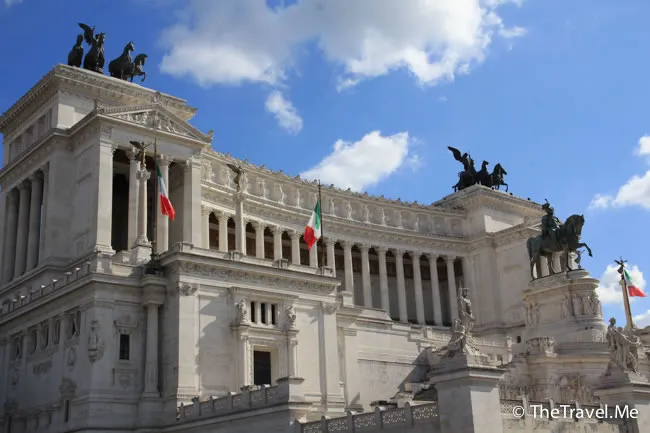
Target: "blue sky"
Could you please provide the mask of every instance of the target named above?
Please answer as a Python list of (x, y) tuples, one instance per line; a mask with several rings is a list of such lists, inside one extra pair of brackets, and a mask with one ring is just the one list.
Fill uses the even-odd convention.
[[(64, 63), (83, 22), (107, 33), (106, 59), (117, 57), (126, 43), (133, 40), (137, 53), (148, 53), (146, 86), (187, 99), (200, 112), (191, 123), (205, 131), (215, 129), (214, 149), (287, 173), (319, 176), (323, 181), (379, 195), (428, 204), (451, 192), (459, 168), (446, 147), (450, 145), (471, 152), (478, 164), (484, 159), (505, 166), (511, 192), (541, 202), (548, 198), (562, 219), (574, 213), (585, 213), (586, 223), (582, 239), (591, 245), (595, 256), (582, 262), (600, 282), (605, 317), (624, 318), (613, 260), (621, 255), (628, 259), (634, 279), (645, 288), (642, 271), (650, 269), (648, 248), (650, 213), (650, 137), (650, 120), (646, 109), (650, 96), (650, 3), (643, 0), (610, 1), (600, 0), (442, 0), (438, 2), (378, 0), (284, 0), (116, 0), (109, 2), (34, 0), (5, 0), (0, 9), (0, 56), (5, 59), (0, 70), (0, 111), (5, 111), (56, 63)], [(634, 299), (633, 310), (641, 325), (650, 324), (650, 299)]]

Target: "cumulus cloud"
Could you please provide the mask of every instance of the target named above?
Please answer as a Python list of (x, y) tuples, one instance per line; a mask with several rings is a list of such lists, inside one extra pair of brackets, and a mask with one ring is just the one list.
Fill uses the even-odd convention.
[(163, 40), (168, 50), (161, 63), (162, 71), (177, 76), (190, 76), (202, 85), (223, 84), (236, 84), (247, 82), (276, 84), (283, 79), (296, 60), (295, 54), (307, 43), (315, 43), (325, 58), (340, 67), (339, 88), (355, 85), (363, 80), (387, 74), (397, 69), (406, 69), (422, 84), (432, 85), (444, 80), (453, 80), (457, 74), (467, 73), (471, 66), (482, 62), (495, 38), (511, 39), (525, 34), (524, 28), (506, 26), (498, 12), (507, 3), (519, 4), (519, 0), (412, 0), (405, 2), (390, 0), (356, 0), (353, 4), (348, 0), (304, 0), (282, 7), (270, 8), (265, 0), (193, 0), (188, 3), (180, 21), (166, 31)]
[[(628, 180), (625, 184), (621, 186), (615, 194), (596, 194), (591, 201), (590, 205), (590, 209), (604, 209), (613, 207), (636, 206), (650, 210), (650, 169), (642, 175), (635, 175)], [(650, 156), (650, 136), (645, 135), (639, 139), (638, 147), (635, 151), (635, 154), (642, 157)]]
[(293, 104), (284, 97), (281, 92), (274, 90), (269, 95), (264, 106), (268, 112), (274, 115), (280, 127), (284, 129), (291, 134), (297, 134), (302, 129), (303, 121)]
[(650, 310), (649, 310), (644, 313), (634, 316), (633, 315), (634, 324), (639, 328), (646, 328), (644, 327), (650, 326)]
[[(617, 271), (618, 269), (618, 265), (608, 265), (605, 271), (601, 277), (599, 287), (596, 289), (600, 299), (603, 304), (623, 304), (623, 296), (620, 284), (620, 275)], [(636, 265), (628, 266), (627, 269), (632, 279), (639, 288), (643, 290), (645, 288), (646, 284), (643, 274)], [(635, 298), (631, 298), (633, 301)]]
[(408, 164), (415, 168), (419, 162), (417, 156), (409, 153), (412, 142), (407, 131), (388, 136), (383, 136), (380, 131), (372, 131), (354, 143), (339, 140), (334, 144), (332, 152), (321, 160), (316, 166), (302, 173), (301, 176), (310, 179), (320, 179), (322, 183), (335, 185), (342, 188), (349, 188), (355, 191), (361, 191), (383, 180), (402, 166)]

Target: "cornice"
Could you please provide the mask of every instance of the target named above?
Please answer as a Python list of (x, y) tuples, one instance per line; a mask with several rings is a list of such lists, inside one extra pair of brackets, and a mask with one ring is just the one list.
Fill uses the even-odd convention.
[(520, 198), (501, 191), (497, 191), (480, 185), (476, 185), (471, 187), (446, 196), (434, 203), (434, 205), (450, 209), (463, 209), (469, 212), (485, 207), (500, 210), (509, 210), (528, 217), (541, 217), (544, 213), (538, 203)]
[[(321, 185), (322, 193), (336, 200), (349, 200), (373, 206), (380, 206), (394, 210), (420, 212), (434, 216), (464, 218), (467, 213), (462, 209), (448, 209), (432, 205), (426, 205), (415, 202), (408, 202), (398, 199), (394, 200), (381, 196), (372, 196), (366, 193), (360, 193), (347, 189), (338, 188), (333, 185)], [(224, 154), (207, 148), (202, 155), (205, 161), (213, 163), (241, 165), (248, 175), (308, 191), (312, 194), (318, 193), (318, 182), (304, 179), (298, 175), (293, 177), (283, 172), (283, 170), (275, 171), (269, 169), (264, 166), (260, 166), (250, 163), (247, 159), (241, 160), (233, 157), (228, 153)]]
[(539, 230), (535, 228), (528, 226), (524, 223), (505, 229), (501, 231), (493, 233), (494, 242), (496, 246), (500, 246), (507, 245), (514, 243), (518, 241), (524, 240), (539, 234)]
[(187, 105), (185, 100), (146, 88), (136, 83), (132, 83), (82, 69), (59, 64), (50, 71), (22, 97), (0, 117), (0, 130), (4, 133), (15, 120), (29, 111), (40, 108), (41, 104), (37, 102), (44, 100), (44, 95), (56, 94), (59, 90), (66, 89), (82, 94), (91, 99), (102, 99), (124, 105), (139, 105), (156, 98), (173, 113), (186, 121), (192, 118), (198, 110)]

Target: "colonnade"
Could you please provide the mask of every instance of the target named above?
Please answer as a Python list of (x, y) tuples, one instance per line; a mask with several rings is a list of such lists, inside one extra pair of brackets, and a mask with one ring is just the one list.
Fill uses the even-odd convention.
[[(354, 304), (370, 308), (379, 308), (390, 313), (392, 309), (398, 311), (394, 315), (396, 320), (421, 324), (449, 325), (457, 316), (457, 294), (458, 284), (471, 283), (465, 279), (470, 278), (468, 258), (449, 255), (438, 255), (430, 252), (369, 244), (362, 241), (340, 240), (330, 236), (324, 239), (325, 252), (320, 251), (321, 243), (315, 245), (308, 251), (301, 232), (279, 226), (266, 224), (203, 207), (203, 247), (226, 252), (235, 250), (245, 255), (254, 256), (259, 259), (287, 260), (291, 263), (317, 268), (323, 263), (332, 270), (334, 276), (342, 280), (344, 290), (354, 294)], [(409, 310), (414, 310), (415, 314), (409, 314)], [(424, 279), (428, 282), (425, 290)]]
[(3, 256), (1, 282), (6, 283), (18, 277), (35, 268), (38, 264), (40, 259), (42, 210), (44, 206), (44, 184), (47, 178), (45, 169), (38, 169), (16, 187), (6, 192)]

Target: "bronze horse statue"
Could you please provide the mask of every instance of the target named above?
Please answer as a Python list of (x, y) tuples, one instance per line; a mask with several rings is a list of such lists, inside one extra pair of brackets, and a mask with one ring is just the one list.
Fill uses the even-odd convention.
[(84, 40), (91, 48), (84, 58), (83, 67), (85, 69), (100, 73), (103, 73), (103, 69), (105, 61), (104, 54), (104, 49), (105, 33), (94, 34), (95, 27), (91, 27), (80, 22), (79, 25), (84, 30)]
[(146, 78), (146, 72), (142, 69), (148, 56), (145, 54), (140, 54), (135, 57), (133, 62), (123, 71), (123, 79), (132, 82), (134, 77), (141, 76), (143, 77), (141, 82), (144, 82)]
[(502, 184), (506, 188), (505, 192), (508, 192), (508, 184), (504, 182), (504, 176), (508, 174), (503, 168), (500, 163), (497, 163), (494, 168), (493, 172), (490, 175), (489, 181), (489, 185), (485, 185), (493, 189), (499, 190), (499, 189)]
[(129, 42), (124, 48), (122, 54), (117, 58), (113, 60), (109, 63), (108, 71), (111, 77), (119, 78), (120, 79), (124, 79), (124, 71), (132, 64), (132, 59), (130, 53), (134, 50), (134, 46), (133, 42)]
[(78, 34), (76, 43), (73, 47), (68, 56), (68, 66), (81, 67), (83, 59), (84, 50), (83, 47), (84, 37), (82, 34)]
[(564, 268), (568, 271), (573, 270), (570, 265), (569, 260), (569, 252), (575, 252), (582, 247), (586, 248), (590, 257), (592, 256), (592, 251), (586, 243), (580, 242), (582, 229), (585, 221), (583, 215), (574, 214), (567, 218), (564, 224), (561, 224), (555, 232), (555, 236), (550, 238), (543, 237), (540, 235), (527, 239), (527, 248), (530, 261), (531, 273), (531, 278), (535, 279), (533, 272), (535, 265), (542, 256), (546, 258), (550, 274), (552, 275), (557, 273), (553, 266), (553, 262), (552, 258), (554, 253), (563, 252)]

